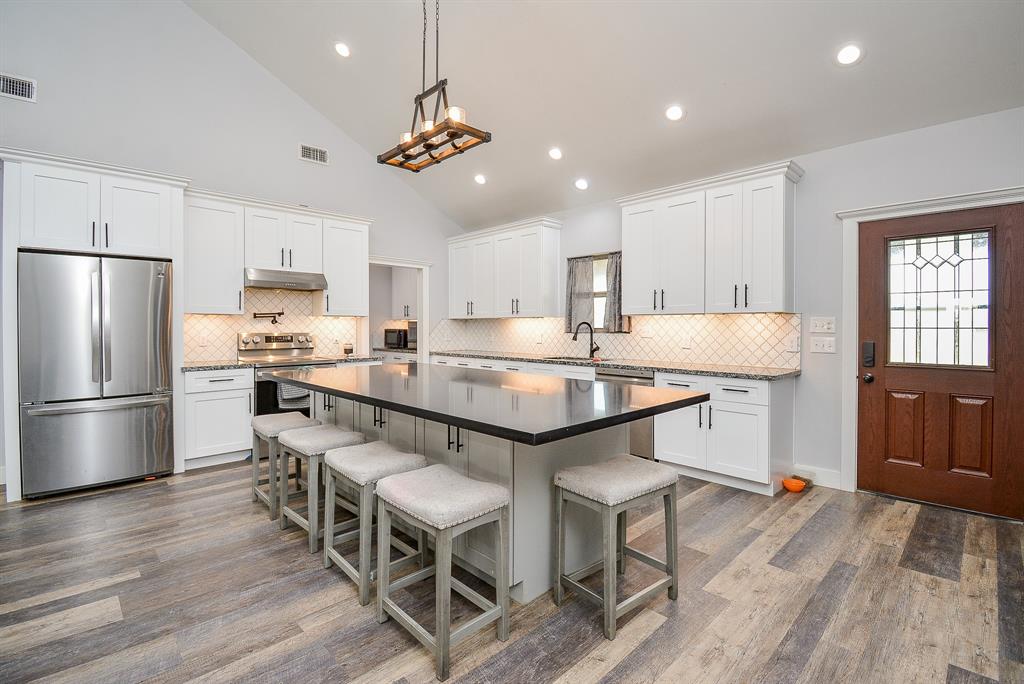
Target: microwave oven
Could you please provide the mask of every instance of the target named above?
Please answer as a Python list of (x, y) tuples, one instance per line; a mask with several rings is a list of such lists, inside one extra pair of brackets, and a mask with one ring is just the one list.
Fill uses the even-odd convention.
[(384, 329), (384, 346), (389, 349), (404, 349), (408, 347), (408, 331), (404, 329)]

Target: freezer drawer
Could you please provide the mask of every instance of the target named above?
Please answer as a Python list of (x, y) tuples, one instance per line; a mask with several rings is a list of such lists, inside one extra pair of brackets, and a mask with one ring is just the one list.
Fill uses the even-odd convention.
[(26, 406), (21, 407), (21, 444), (23, 493), (28, 497), (173, 471), (171, 394)]

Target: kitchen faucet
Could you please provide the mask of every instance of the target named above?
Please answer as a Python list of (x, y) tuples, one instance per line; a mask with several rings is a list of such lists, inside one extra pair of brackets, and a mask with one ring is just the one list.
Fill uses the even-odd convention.
[(600, 347), (594, 343), (594, 329), (591, 323), (583, 321), (578, 324), (572, 337), (572, 341), (577, 341), (580, 328), (585, 325), (588, 327), (590, 335), (590, 348), (589, 357), (594, 358)]

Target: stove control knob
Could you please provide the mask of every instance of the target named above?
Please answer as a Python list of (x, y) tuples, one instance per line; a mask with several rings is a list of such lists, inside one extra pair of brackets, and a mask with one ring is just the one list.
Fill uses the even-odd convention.
[(259, 336), (254, 336), (252, 339), (253, 343), (258, 344), (262, 343), (261, 342), (261, 337)]
[(248, 344), (252, 341), (250, 337), (246, 336), (242, 339), (243, 344)]
[(303, 343), (306, 342), (306, 338), (304, 336), (300, 336), (296, 339), (299, 343)]

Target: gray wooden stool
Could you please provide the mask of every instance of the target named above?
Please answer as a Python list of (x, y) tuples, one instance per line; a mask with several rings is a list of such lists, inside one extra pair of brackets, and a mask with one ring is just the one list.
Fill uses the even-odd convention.
[[(319, 420), (309, 418), (299, 412), (287, 412), (255, 416), (251, 422), (253, 433), (252, 460), (252, 501), (260, 500), (268, 506), (271, 520), (277, 519), (279, 513), (278, 477), (280, 448), (278, 438), (281, 431), (319, 425)], [(267, 482), (268, 488), (265, 493), (261, 488), (262, 482), (260, 476), (260, 441), (268, 442), (268, 467), (269, 473)], [(284, 480), (288, 480), (288, 467), (279, 469)]]
[(290, 507), (287, 480), (282, 480), (280, 491), (281, 516), (280, 529), (286, 529), (289, 518), (308, 533), (310, 554), (318, 550), (319, 526), (319, 473), (324, 454), (329, 450), (363, 443), (365, 439), (362, 433), (350, 431), (334, 425), (319, 425), (284, 431), (279, 436), (281, 451), (282, 472), (287, 472), (288, 456), (307, 461), (307, 508), (305, 516)]
[[(555, 540), (556, 572), (554, 602), (561, 606), (564, 594), (563, 583), (573, 588), (578, 594), (602, 607), (604, 612), (604, 636), (610, 640), (615, 638), (617, 619), (667, 586), (669, 599), (676, 600), (678, 590), (678, 568), (676, 526), (676, 487), (678, 472), (671, 467), (623, 453), (599, 464), (564, 469), (555, 473), (554, 482), (556, 489), (555, 516), (556, 536)], [(567, 500), (602, 513), (603, 559), (571, 574), (565, 574), (565, 532), (564, 507)], [(627, 511), (655, 501), (660, 497), (664, 500), (667, 560), (663, 562), (625, 544)], [(626, 556), (630, 556), (669, 575), (620, 603), (616, 603), (616, 571), (624, 573)], [(585, 586), (580, 581), (604, 567), (603, 597)]]
[[(333, 561), (359, 586), (359, 604), (368, 605), (370, 584), (376, 576), (371, 561), (372, 529), (375, 510), (374, 491), (377, 481), (385, 477), (425, 467), (427, 458), (420, 454), (404, 452), (383, 441), (376, 441), (328, 451), (324, 457), (326, 486), (324, 532), (324, 567), (328, 569)], [(419, 560), (422, 568), (425, 564), (427, 532), (420, 530), (419, 549), (413, 549), (397, 538), (391, 538), (391, 544), (407, 555), (391, 564), (392, 569), (396, 569), (411, 561)], [(335, 537), (334, 524), (335, 503), (355, 514), (356, 520), (348, 522), (359, 527)], [(357, 569), (333, 547), (354, 539), (359, 539), (359, 561)], [(345, 494), (350, 495), (352, 500), (346, 499)]]
[[(435, 565), (411, 573), (393, 582), (389, 575), (390, 565), (387, 554), (378, 553), (377, 617), (381, 623), (392, 617), (434, 654), (436, 678), (444, 681), (449, 676), (450, 648), (497, 620), (497, 638), (503, 642), (509, 637), (509, 491), (500, 485), (477, 481), (459, 474), (445, 465), (438, 464), (381, 479), (377, 485), (378, 507), (378, 549), (389, 549), (391, 545), (391, 525), (393, 516), (435, 537)], [(453, 538), (487, 523), (497, 523), (497, 541), (495, 582), (496, 598), (494, 603), (451, 576)], [(391, 592), (433, 576), (435, 580), (435, 635), (431, 634), (390, 598)], [(451, 631), (451, 593), (453, 589), (485, 612)]]

